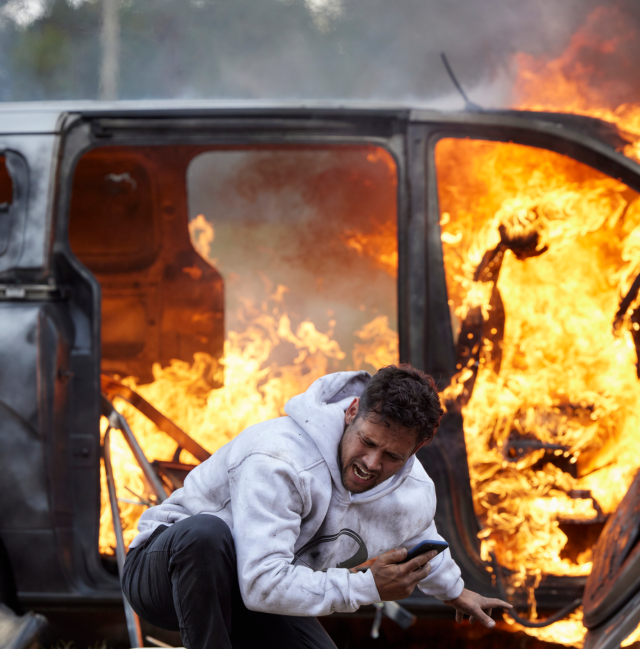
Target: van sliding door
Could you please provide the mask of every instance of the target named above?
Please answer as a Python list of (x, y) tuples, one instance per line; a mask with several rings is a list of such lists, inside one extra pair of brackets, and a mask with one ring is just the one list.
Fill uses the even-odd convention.
[[(640, 233), (640, 185), (635, 164), (581, 132), (528, 122), (523, 118), (478, 115), (474, 124), (430, 124), (426, 154), (427, 166), (429, 250), (438, 249), (427, 262), (440, 283), (427, 327), (449, 327), (438, 335), (445, 345), (448, 366), (440, 384), (447, 411), (433, 451), (424, 453), (425, 464), (438, 478), (439, 493), (447, 489), (452, 496), (439, 514), (443, 526), (453, 529), (454, 555), (479, 585), (496, 575), (521, 606), (534, 595), (540, 608), (560, 607), (579, 595), (591, 568), (593, 548), (606, 521), (622, 499), (638, 468), (640, 382), (638, 378), (637, 290), (626, 299), (640, 271), (640, 257), (636, 243)], [(464, 453), (469, 471), (459, 470)]]

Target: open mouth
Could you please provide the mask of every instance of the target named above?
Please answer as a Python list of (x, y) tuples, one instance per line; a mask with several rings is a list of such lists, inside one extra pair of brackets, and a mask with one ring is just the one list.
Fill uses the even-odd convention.
[(353, 470), (357, 478), (363, 481), (368, 481), (374, 477), (373, 473), (369, 472), (355, 464), (353, 466)]

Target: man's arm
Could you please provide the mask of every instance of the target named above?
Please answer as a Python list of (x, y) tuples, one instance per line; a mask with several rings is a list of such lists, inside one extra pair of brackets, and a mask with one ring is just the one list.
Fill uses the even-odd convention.
[(302, 517), (311, 506), (304, 501), (308, 492), (304, 480), (287, 461), (261, 453), (248, 455), (242, 463), (229, 472), (233, 518), (233, 533), (237, 556), (239, 582), (244, 603), (251, 610), (288, 615), (312, 616), (327, 615), (333, 612), (353, 612), (364, 604), (381, 601), (371, 572), (352, 574), (348, 570), (334, 568), (324, 572), (314, 571), (304, 566), (292, 566), (295, 544), (299, 536)]
[[(464, 620), (464, 615), (469, 615), (472, 625), (477, 619), (486, 627), (492, 628), (496, 624), (490, 617), (492, 608), (513, 608), (510, 604), (498, 599), (486, 598), (465, 588), (459, 568), (452, 558), (448, 549), (429, 561), (431, 570), (427, 577), (417, 585), (423, 592), (434, 596), (456, 609), (456, 621), (460, 623)], [(420, 536), (410, 540), (405, 545), (410, 549), (424, 540), (444, 540), (438, 533), (434, 521)]]
[[(430, 571), (429, 563), (436, 555), (435, 550), (420, 556), (404, 564), (399, 564), (406, 556), (407, 550), (403, 548), (386, 553), (377, 558), (371, 567), (379, 594), (383, 601), (402, 599), (409, 596), (417, 583), (427, 577)], [(464, 615), (469, 615), (471, 624), (479, 620), (484, 626), (491, 628), (496, 625), (490, 616), (493, 608), (513, 608), (510, 604), (498, 599), (486, 598), (478, 594), (463, 588), (462, 592), (456, 599), (443, 602), (456, 609), (456, 622), (461, 623), (464, 619)]]
[(495, 626), (495, 622), (490, 617), (493, 608), (514, 608), (509, 604), (501, 600), (492, 598), (486, 598), (472, 591), (464, 589), (459, 597), (453, 600), (443, 602), (451, 606), (456, 609), (456, 622), (462, 623), (464, 619), (464, 615), (469, 615), (471, 624), (478, 620), (486, 627), (491, 628)]

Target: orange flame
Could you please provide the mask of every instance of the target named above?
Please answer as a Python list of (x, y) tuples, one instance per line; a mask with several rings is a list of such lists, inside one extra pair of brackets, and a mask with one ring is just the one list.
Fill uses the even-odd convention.
[[(229, 331), (220, 363), (205, 353), (196, 354), (192, 364), (174, 360), (169, 367), (153, 366), (154, 382), (144, 385), (131, 376), (122, 381), (140, 394), (212, 453), (249, 426), (284, 414), (284, 404), (292, 397), (307, 389), (313, 381), (330, 371), (330, 361), (343, 359), (347, 356), (333, 336), (334, 319), (328, 331), (321, 333), (311, 321), (303, 321), (293, 332), (290, 318), (283, 310), (286, 287), (280, 285), (261, 306), (245, 303), (237, 317), (245, 326), (241, 331)], [(126, 545), (135, 537), (137, 523), (146, 506), (128, 502), (151, 498), (140, 469), (120, 434), (113, 433), (111, 442), (113, 467)], [(398, 335), (390, 328), (387, 316), (379, 316), (356, 332), (358, 340), (352, 351), (353, 369), (373, 368), (398, 362)], [(124, 400), (116, 399), (116, 407), (126, 418), (149, 459), (171, 460), (178, 445)], [(100, 537), (99, 546), (102, 555), (114, 554), (115, 540), (103, 466), (102, 471)], [(190, 231), (201, 254), (209, 254), (214, 228), (203, 218), (192, 220)], [(289, 366), (269, 362), (272, 351), (283, 342), (294, 345), (298, 355)], [(183, 450), (180, 461), (196, 464), (197, 460)], [(395, 249), (395, 236), (386, 245)], [(101, 431), (103, 436), (107, 425), (103, 418)], [(395, 274), (395, 268), (389, 267), (389, 274)]]
[(629, 635), (626, 639), (621, 642), (621, 647), (627, 647), (632, 645), (640, 640), (640, 623)]
[[(480, 534), (482, 559), (489, 561), (491, 552), (511, 571), (510, 588), (529, 588), (534, 608), (533, 592), (543, 575), (589, 575), (591, 568), (591, 548), (574, 553), (560, 524), (597, 519), (600, 510), (607, 515), (617, 507), (637, 471), (640, 448), (640, 386), (636, 372), (636, 352), (629, 323), (614, 334), (613, 323), (621, 299), (640, 270), (640, 205), (637, 194), (620, 182), (559, 154), (516, 144), (451, 139), (439, 141), (436, 149), (445, 271), (454, 322), (460, 324), (474, 307), (481, 307), (485, 322), (492, 322), (494, 281), (478, 281), (474, 275), (486, 252), (495, 248), (504, 240), (522, 240), (535, 234), (535, 255), (522, 259), (506, 249), (497, 282), (505, 313), (504, 336), (500, 343), (485, 339), (472, 397), (462, 411), (475, 509), (484, 527)], [(539, 637), (559, 633), (565, 644), (579, 643), (584, 633), (578, 614), (545, 630), (525, 629)], [(553, 458), (575, 468), (575, 475), (554, 463), (541, 445), (520, 457), (508, 456), (512, 437), (553, 445)], [(470, 358), (444, 393), (445, 400), (458, 397), (471, 377), (475, 360)], [(499, 371), (491, 360), (495, 344), (502, 344), (502, 361)]]
[[(628, 396), (637, 392), (637, 378), (633, 376), (634, 350), (629, 334), (629, 322), (617, 338), (607, 328), (618, 299), (626, 292), (638, 270), (639, 251), (638, 200), (622, 186), (616, 191), (611, 180), (580, 187), (578, 164), (572, 173), (566, 174), (544, 200), (561, 211), (571, 204), (571, 193), (577, 189), (584, 191), (583, 200), (592, 203), (593, 209), (579, 209), (586, 218), (578, 237), (574, 239), (573, 250), (567, 249), (565, 268), (552, 265), (537, 272), (539, 279), (551, 278), (554, 272), (564, 286), (568, 264), (601, 269), (604, 257), (619, 254), (617, 271), (610, 268), (601, 281), (574, 287), (584, 299), (568, 299), (563, 314), (555, 312), (558, 327), (568, 334), (578, 333), (584, 344), (594, 344), (590, 351), (573, 349), (567, 359), (566, 396), (583, 382), (588, 403), (600, 402), (591, 412), (592, 421), (574, 438), (573, 457), (578, 465), (581, 486), (591, 490), (605, 512), (611, 512), (626, 492), (631, 475), (637, 468), (637, 461), (625, 453), (625, 447), (637, 453), (639, 442), (633, 431), (638, 422), (638, 414)], [(593, 11), (559, 58), (548, 60), (523, 53), (516, 55), (517, 78), (513, 91), (513, 106), (523, 110), (565, 112), (595, 117), (615, 124), (628, 144), (622, 148), (625, 155), (640, 162), (640, 105), (629, 100), (636, 91), (635, 55), (628, 52), (637, 44), (636, 35), (619, 7), (602, 7)], [(580, 647), (585, 633), (579, 610), (568, 619), (544, 629), (522, 629), (542, 639)], [(541, 573), (550, 572), (549, 558), (555, 564), (556, 574), (589, 574), (589, 556), (581, 556), (573, 566), (564, 565), (560, 572), (557, 551), (566, 543), (552, 526), (548, 531), (557, 539), (549, 547), (551, 554), (539, 567)], [(542, 352), (540, 361), (547, 361), (549, 348), (541, 350), (540, 340), (523, 340), (542, 319), (533, 307), (529, 315), (511, 324), (521, 328), (521, 346), (512, 359), (524, 351), (530, 363), (532, 352)], [(502, 163), (513, 163), (496, 169), (514, 172), (516, 162), (527, 161), (529, 172), (549, 181), (551, 167), (534, 169), (533, 161), (543, 162), (539, 153), (531, 156), (502, 155)], [(488, 243), (481, 236), (467, 248), (471, 256), (466, 260), (451, 259), (451, 269), (456, 265), (461, 282)], [(589, 390), (590, 378), (601, 372), (612, 382), (595, 390)], [(542, 260), (531, 259), (521, 264), (520, 280), (525, 280), (523, 269), (545, 264)], [(489, 183), (496, 203), (505, 198), (495, 180)], [(486, 300), (478, 287), (468, 286), (469, 299)], [(582, 309), (592, 306), (593, 310), (580, 327), (576, 329)], [(521, 184), (511, 188), (516, 195), (512, 201), (511, 209), (524, 192)], [(543, 413), (555, 397), (542, 390), (547, 402), (538, 405)], [(520, 557), (520, 552), (506, 552), (501, 560), (508, 562)], [(507, 275), (500, 279), (500, 289), (509, 292)], [(583, 336), (589, 326), (599, 329), (599, 335)], [(523, 210), (533, 205), (530, 199), (519, 206)], [(590, 245), (575, 249), (581, 238)], [(446, 237), (456, 236), (443, 229), (443, 238), (446, 247)], [(535, 526), (524, 530), (536, 538)], [(505, 349), (518, 340), (508, 341), (505, 331)], [(553, 156), (547, 153), (541, 157), (548, 163)], [(489, 540), (482, 545), (484, 553), (489, 549)], [(559, 301), (565, 300), (569, 292), (563, 291)], [(554, 327), (546, 327), (547, 335), (553, 334)], [(552, 355), (551, 368), (559, 357)], [(624, 226), (617, 223), (624, 213)], [(524, 178), (526, 174), (515, 173), (516, 178)], [(494, 204), (482, 206), (491, 209), (498, 206)], [(535, 192), (528, 191), (536, 203)], [(529, 564), (525, 572), (536, 569)], [(580, 369), (580, 355), (585, 365)], [(593, 444), (591, 452), (583, 450)], [(527, 507), (518, 509), (520, 516)], [(546, 368), (540, 375), (550, 374)]]
[[(640, 162), (640, 105), (616, 100), (636, 89), (620, 81), (620, 69), (628, 74), (634, 86), (636, 77), (635, 62), (620, 52), (623, 46), (632, 44), (637, 40), (635, 33), (621, 11), (613, 7), (599, 7), (589, 15), (584, 25), (575, 33), (563, 54), (557, 58), (549, 61), (524, 53), (516, 54), (517, 77), (513, 93), (513, 107), (523, 110), (564, 112), (595, 117), (615, 124), (629, 143), (624, 149), (625, 155)], [(595, 65), (594, 59), (601, 64), (600, 69)]]

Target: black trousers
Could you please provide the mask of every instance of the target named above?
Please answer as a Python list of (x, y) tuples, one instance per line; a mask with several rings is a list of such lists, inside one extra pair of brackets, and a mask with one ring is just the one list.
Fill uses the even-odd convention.
[(0, 603), (4, 604), (10, 608), (18, 615), (23, 615), (24, 611), (18, 601), (16, 585), (12, 567), (10, 559), (3, 542), (0, 537)]
[(146, 542), (128, 553), (122, 577), (123, 592), (133, 608), (141, 618), (158, 627), (170, 630), (180, 631), (186, 649), (299, 649), (335, 649), (335, 645), (316, 618), (296, 617), (255, 612), (245, 608), (239, 589), (235, 548), (230, 528), (220, 519), (210, 515), (195, 515), (171, 526), (160, 526)]

